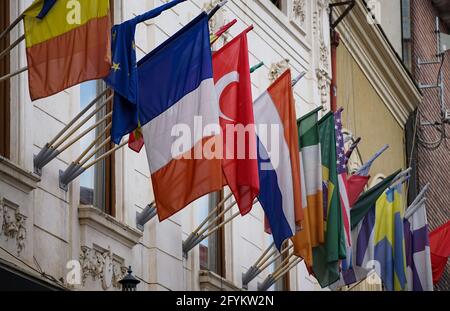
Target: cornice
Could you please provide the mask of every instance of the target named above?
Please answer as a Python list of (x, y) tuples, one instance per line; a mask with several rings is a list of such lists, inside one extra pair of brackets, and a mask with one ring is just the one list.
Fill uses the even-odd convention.
[[(367, 17), (369, 13), (362, 0), (357, 2), (350, 14), (338, 25), (337, 30), (341, 35), (341, 40), (364, 73), (375, 90), (381, 98), (400, 126), (404, 129), (409, 116), (422, 100), (422, 95), (384, 35), (377, 25), (369, 23)], [(342, 13), (342, 8), (337, 7), (337, 14)]]
[(29, 193), (33, 190), (37, 188), (37, 185), (40, 181), (40, 177), (36, 175), (31, 172), (27, 171), (16, 164), (5, 158), (0, 155), (0, 181), (3, 181), (20, 190), (25, 193)]

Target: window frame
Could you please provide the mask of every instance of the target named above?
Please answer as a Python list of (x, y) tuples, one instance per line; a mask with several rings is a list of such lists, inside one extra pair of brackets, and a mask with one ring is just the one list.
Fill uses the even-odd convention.
[[(0, 83), (0, 156), (10, 159), (10, 134), (11, 136), (10, 124), (11, 112), (10, 114), (11, 96), (11, 84), (9, 79)], [(0, 33), (10, 25), (10, 0), (6, 1), (2, 1), (0, 5)], [(10, 73), (10, 54), (8, 53), (4, 58), (0, 60), (0, 77)], [(10, 43), (10, 35), (8, 34), (5, 38), (0, 41), (0, 51), (2, 51), (8, 47)]]

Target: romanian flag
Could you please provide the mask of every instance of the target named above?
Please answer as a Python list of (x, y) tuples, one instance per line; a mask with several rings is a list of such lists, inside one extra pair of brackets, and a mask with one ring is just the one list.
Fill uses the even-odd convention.
[(109, 0), (78, 0), (73, 2), (68, 0), (51, 1), (37, 0), (24, 12), (24, 21), (29, 77), (29, 86), (31, 99), (35, 100), (55, 94), (70, 87), (86, 81), (105, 77), (109, 74), (111, 66), (110, 27)]

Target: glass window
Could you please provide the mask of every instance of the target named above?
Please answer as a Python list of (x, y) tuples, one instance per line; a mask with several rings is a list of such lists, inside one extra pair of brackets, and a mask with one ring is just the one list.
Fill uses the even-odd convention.
[[(200, 269), (204, 270), (208, 270), (217, 274), (223, 277), (225, 276), (223, 261), (224, 256), (223, 237), (224, 232), (223, 227), (202, 241), (199, 246), (200, 265)], [(197, 216), (197, 223), (199, 224), (203, 222), (214, 208), (215, 208), (221, 197), (221, 193), (214, 193), (205, 196), (197, 200), (196, 204), (198, 209)], [(218, 215), (222, 209), (219, 209), (214, 215)], [(216, 225), (220, 223), (223, 219), (213, 223)], [(211, 217), (210, 221), (214, 221), (216, 219)], [(211, 222), (207, 223), (211, 225)], [(211, 229), (216, 226), (212, 226)]]
[[(80, 176), (80, 204), (94, 206), (109, 214), (114, 215), (113, 211), (114, 209), (113, 201), (114, 191), (114, 173), (113, 166), (114, 154), (90, 168)], [(103, 82), (99, 81), (88, 81), (80, 85), (80, 109), (86, 107), (105, 87)], [(80, 140), (80, 150), (82, 152), (92, 144), (104, 130), (108, 121), (103, 123)], [(107, 105), (98, 112), (96, 116), (90, 119), (80, 130), (81, 131), (88, 128), (93, 125), (107, 114), (111, 109)], [(93, 156), (89, 162), (93, 161), (111, 148), (111, 144), (108, 144), (99, 150), (97, 154)], [(98, 140), (96, 144), (91, 150), (92, 151), (104, 142), (108, 137), (109, 132)], [(101, 100), (96, 104), (102, 104)]]
[[(9, 159), (10, 153), (10, 81), (8, 80), (0, 82), (0, 155)], [(9, 10), (9, 1), (0, 1), (0, 33), (7, 28), (10, 22)], [(9, 54), (0, 60), (0, 77), (1, 77), (9, 73), (10, 59)], [(0, 41), (0, 51), (2, 51), (10, 45), (9, 35)]]
[(403, 61), (406, 67), (411, 71), (412, 67), (412, 49), (411, 42), (412, 38), (411, 31), (411, 11), (410, 0), (402, 0), (402, 53)]

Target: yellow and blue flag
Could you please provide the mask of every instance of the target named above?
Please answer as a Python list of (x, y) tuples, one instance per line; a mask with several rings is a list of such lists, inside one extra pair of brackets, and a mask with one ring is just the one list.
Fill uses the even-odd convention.
[(404, 184), (399, 184), (387, 190), (385, 194), (377, 202), (375, 216), (374, 239), (374, 260), (380, 264), (376, 268), (377, 272), (381, 278), (387, 291), (399, 291), (406, 290), (406, 264), (405, 245), (403, 215), (404, 217), (402, 188)]

